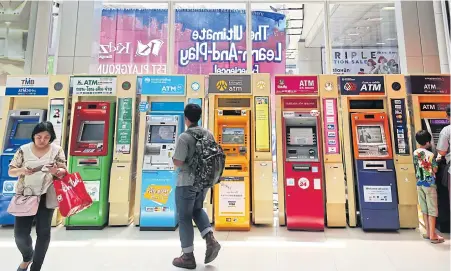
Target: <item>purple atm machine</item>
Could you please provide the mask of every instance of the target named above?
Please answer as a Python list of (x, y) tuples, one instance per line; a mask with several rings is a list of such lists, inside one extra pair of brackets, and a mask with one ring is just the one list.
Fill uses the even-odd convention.
[(396, 174), (394, 165), (388, 119), (386, 113), (352, 113), (351, 116), (353, 145), (355, 164), (355, 172), (358, 189), (358, 201), (360, 209), (360, 215), (361, 225), (363, 230), (398, 230), (400, 227), (398, 207), (397, 190)]
[(38, 123), (44, 121), (46, 116), (46, 110), (30, 109), (24, 109), (20, 110), (10, 110), (8, 114), (6, 129), (0, 157), (0, 188), (2, 188), (0, 195), (0, 225), (5, 226), (14, 224), (14, 217), (7, 212), (7, 209), (12, 198), (14, 196), (17, 179), (8, 175), (9, 164), (11, 161), (14, 155), (21, 145), (31, 142), (31, 135), (34, 128)]

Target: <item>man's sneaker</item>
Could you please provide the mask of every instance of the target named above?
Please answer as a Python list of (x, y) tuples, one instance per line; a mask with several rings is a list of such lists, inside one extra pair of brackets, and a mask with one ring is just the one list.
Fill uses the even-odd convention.
[(213, 235), (212, 231), (211, 233), (210, 231), (205, 237), (207, 249), (206, 250), (205, 259), (204, 263), (207, 264), (215, 260), (221, 248), (220, 244), (218, 242)]
[(189, 269), (196, 269), (196, 263), (195, 258), (193, 253), (183, 253), (182, 256), (179, 257), (174, 259), (173, 261), (173, 265), (180, 268)]

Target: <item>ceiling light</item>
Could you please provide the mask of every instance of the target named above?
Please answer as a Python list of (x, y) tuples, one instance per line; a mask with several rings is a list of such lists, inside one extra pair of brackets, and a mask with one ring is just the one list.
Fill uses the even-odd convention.
[(360, 34), (358, 33), (350, 33), (347, 35), (352, 36), (357, 36)]
[(395, 10), (395, 7), (393, 6), (385, 6), (387, 7), (383, 7), (382, 10)]
[(388, 38), (385, 40), (390, 41), (394, 41), (398, 39), (396, 38)]
[(378, 42), (377, 45), (385, 45), (385, 43), (383, 42)]
[(365, 20), (370, 21), (380, 21), (384, 18), (380, 17), (375, 17), (377, 18), (368, 18)]

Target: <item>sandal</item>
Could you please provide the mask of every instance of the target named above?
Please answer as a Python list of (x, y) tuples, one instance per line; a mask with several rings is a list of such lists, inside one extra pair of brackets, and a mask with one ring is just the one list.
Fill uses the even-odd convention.
[(430, 239), (428, 235), (426, 234), (422, 234), (423, 239), (429, 240)]
[(444, 238), (440, 238), (436, 239), (432, 239), (430, 240), (432, 244), (436, 244), (443, 243), (445, 242)]

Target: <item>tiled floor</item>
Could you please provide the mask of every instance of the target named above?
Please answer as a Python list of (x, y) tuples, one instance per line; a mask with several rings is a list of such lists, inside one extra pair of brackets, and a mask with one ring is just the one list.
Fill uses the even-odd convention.
[[(195, 242), (198, 265), (197, 270), (224, 271), (239, 271), (243, 270), (260, 271), (283, 271), (390, 271), (394, 270), (405, 271), (450, 271), (450, 243), (448, 239), (444, 244), (434, 245), (420, 238), (418, 231), (404, 230), (397, 233), (365, 233), (360, 229), (328, 229), (324, 232), (292, 232), (282, 228), (269, 228), (255, 227), (249, 232), (217, 232), (216, 236), (221, 242), (223, 249), (217, 260), (208, 266), (202, 265), (205, 245), (201, 238), (197, 237)], [(172, 258), (179, 255), (180, 251), (177, 232), (141, 232), (136, 228), (131, 226), (124, 228), (107, 228), (102, 231), (67, 231), (62, 227), (53, 229), (51, 245), (42, 271), (142, 271), (155, 271), (180, 270), (171, 265)], [(12, 229), (0, 228), (0, 271), (14, 271), (21, 259), (14, 243)]]

